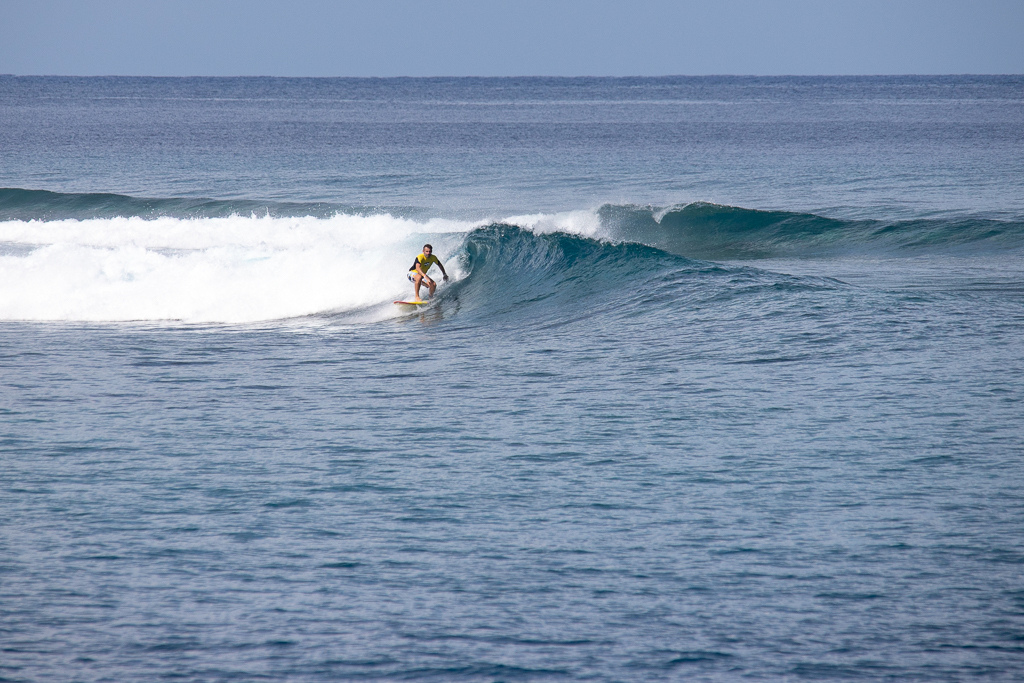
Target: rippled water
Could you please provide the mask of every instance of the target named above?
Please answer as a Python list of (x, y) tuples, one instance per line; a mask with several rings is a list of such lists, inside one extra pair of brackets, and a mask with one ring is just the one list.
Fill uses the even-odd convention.
[[(795, 185), (778, 196), (791, 213), (768, 216), (755, 198), (735, 209), (703, 205), (639, 208), (640, 196), (605, 197), (603, 207), (586, 204), (568, 187), (543, 189), (536, 215), (478, 219), (428, 203), (430, 193), (405, 186), (421, 208), (357, 212), (353, 196), (328, 196), (312, 182), (303, 190), (331, 208), (284, 204), (255, 187), (243, 200), (265, 205), (264, 219), (221, 204), (198, 209), (171, 192), (151, 206), (95, 192), (133, 193), (101, 168), (116, 165), (117, 150), (82, 172), (84, 187), (9, 180), (11, 186), (56, 194), (0, 193), (0, 314), (0, 678), (7, 680), (452, 680), (1019, 679), (1024, 661), (1024, 507), (1020, 418), (1024, 387), (1024, 274), (1019, 206), (986, 204), (1009, 190), (979, 170), (980, 203), (915, 209), (914, 181), (901, 185), (881, 145), (864, 158), (892, 188), (893, 203), (827, 188), (849, 211), (829, 215)], [(402, 272), (425, 239), (433, 240), (454, 277), (428, 310), (404, 315), (388, 302), (407, 288)], [(1017, 114), (977, 98), (968, 106), (987, 110), (1004, 161), (1022, 153)], [(141, 165), (133, 183), (157, 189), (165, 167)], [(851, 86), (842, 95), (860, 112), (875, 91)], [(774, 113), (808, 106), (784, 92), (769, 104)], [(275, 318), (268, 298), (306, 303)], [(946, 135), (922, 153), (934, 160), (946, 153)], [(175, 152), (209, 171), (186, 141)], [(593, 193), (616, 182), (599, 165)], [(543, 128), (511, 104), (490, 106)], [(732, 166), (722, 160), (706, 181), (720, 183)], [(333, 294), (332, 262), (350, 278)], [(497, 191), (482, 179), (467, 204)], [(437, 97), (465, 98), (464, 82)], [(378, 83), (376, 94), (415, 100)], [(743, 180), (726, 190), (742, 195), (753, 187)], [(544, 159), (531, 162), (539, 175), (552, 172)], [(13, 289), (33, 276), (34, 292)], [(912, 156), (917, 141), (895, 149)]]

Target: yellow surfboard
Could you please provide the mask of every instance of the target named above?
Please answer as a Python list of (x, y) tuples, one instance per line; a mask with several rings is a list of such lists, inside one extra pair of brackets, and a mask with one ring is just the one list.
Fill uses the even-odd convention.
[(402, 305), (415, 306), (421, 306), (429, 304), (431, 302), (428, 300), (420, 300), (418, 301), (393, 301), (394, 304)]

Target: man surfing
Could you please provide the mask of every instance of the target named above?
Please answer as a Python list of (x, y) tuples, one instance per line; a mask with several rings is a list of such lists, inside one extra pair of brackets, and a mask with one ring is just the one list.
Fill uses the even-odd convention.
[(426, 243), (423, 248), (422, 253), (418, 255), (408, 273), (408, 279), (415, 284), (415, 293), (414, 302), (421, 302), (420, 293), (421, 284), (426, 283), (429, 288), (429, 296), (432, 298), (435, 292), (436, 286), (436, 282), (427, 275), (428, 272), (432, 265), (436, 263), (442, 272), (444, 281), (448, 281), (449, 278), (444, 267), (438, 258), (432, 254), (432, 246)]

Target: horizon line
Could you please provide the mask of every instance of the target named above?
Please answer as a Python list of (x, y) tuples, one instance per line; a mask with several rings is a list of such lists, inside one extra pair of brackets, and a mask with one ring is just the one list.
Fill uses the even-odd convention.
[(0, 73), (0, 77), (7, 78), (198, 78), (225, 79), (246, 78), (281, 79), (356, 79), (373, 80), (448, 79), (627, 79), (648, 78), (652, 79), (669, 78), (865, 78), (888, 77), (958, 77), (979, 76), (983, 77), (1006, 76), (1024, 76), (1024, 73), (1003, 72), (999, 73), (955, 72), (951, 73), (852, 73), (830, 74), (826, 73), (810, 74), (767, 74), (717, 73), (713, 74), (603, 75), (588, 74), (566, 75), (539, 75), (535, 74), (501, 75), (390, 75), (386, 76), (346, 75), (333, 75), (329, 76), (248, 74), (218, 75), (191, 74), (183, 75), (119, 74), (28, 74)]

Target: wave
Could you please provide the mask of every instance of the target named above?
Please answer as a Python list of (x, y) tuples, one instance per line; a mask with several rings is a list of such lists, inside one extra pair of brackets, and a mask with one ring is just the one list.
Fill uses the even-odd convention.
[[(1015, 248), (1024, 243), (1022, 223), (989, 219), (923, 219), (899, 222), (836, 219), (801, 213), (760, 211), (709, 204), (692, 204), (668, 208), (606, 205), (594, 210), (467, 221), (402, 217), (386, 213), (310, 215), (305, 204), (300, 215), (240, 214), (235, 201), (205, 207), (212, 215), (178, 216), (192, 199), (145, 200), (117, 195), (76, 195), (24, 190), (0, 192), (7, 211), (50, 212), (61, 219), (0, 219), (0, 320), (83, 321), (182, 321), (192, 323), (246, 323), (318, 315), (376, 320), (399, 315), (389, 303), (411, 293), (404, 272), (424, 242), (431, 242), (453, 277), (440, 299), (454, 302), (462, 314), (499, 315), (529, 307), (532, 318), (605, 308), (611, 314), (677, 304), (691, 296), (700, 297), (727, 281), (735, 287), (803, 287), (777, 274), (714, 263), (721, 260), (850, 253), (916, 253), (920, 250)], [(136, 215), (67, 217), (77, 211), (126, 211), (129, 206)]]
[(829, 218), (807, 213), (757, 210), (706, 203), (693, 203), (670, 208), (605, 205), (598, 210), (604, 236), (611, 239), (643, 243), (678, 254), (705, 259), (748, 259), (825, 256), (852, 254), (909, 253), (1017, 248), (1024, 246), (1024, 220), (960, 216), (891, 221), (874, 219), (854, 220)]
[(465, 275), (444, 297), (459, 300), (463, 312), (485, 309), (490, 316), (530, 308), (530, 316), (536, 320), (542, 308), (558, 316), (568, 307), (590, 311), (595, 307), (642, 291), (647, 283), (657, 284), (680, 273), (718, 270), (718, 265), (685, 259), (648, 246), (632, 243), (614, 243), (560, 232), (538, 233), (508, 224), (495, 224), (479, 228), (467, 235), (461, 254), (460, 271)]
[(148, 218), (170, 217), (179, 218), (210, 218), (237, 215), (254, 215), (276, 217), (328, 217), (340, 213), (367, 215), (380, 210), (376, 207), (362, 207), (323, 202), (298, 202), (264, 201), (241, 199), (227, 200), (187, 197), (157, 198), (143, 198), (111, 193), (65, 193), (15, 188), (0, 188), (0, 221), (21, 220), (51, 220), (143, 217)]
[(736, 264), (727, 265), (682, 257), (653, 247), (631, 242), (612, 242), (559, 232), (540, 233), (503, 223), (476, 228), (467, 235), (460, 256), (461, 279), (441, 295), (441, 303), (454, 302), (461, 316), (482, 315), (493, 320), (507, 317), (518, 328), (528, 321), (531, 325), (558, 326), (580, 319), (594, 320), (595, 330), (606, 317), (633, 318), (652, 315), (663, 322), (682, 310), (715, 306), (760, 294), (782, 296), (810, 290), (835, 290), (846, 285), (832, 278), (793, 276)]
[[(948, 215), (899, 220), (830, 218), (811, 213), (761, 210), (699, 202), (667, 207), (606, 204), (594, 211), (584, 210), (552, 214), (541, 213), (484, 218), (466, 223), (472, 227), (500, 221), (541, 232), (557, 230), (617, 241), (637, 242), (685, 256), (716, 259), (752, 259), (851, 253), (1006, 248), (1024, 247), (1024, 217), (999, 217)], [(110, 193), (69, 193), (0, 187), (0, 221), (51, 221), (114, 218), (171, 218), (190, 219), (253, 216), (276, 218), (330, 218), (341, 215), (370, 217), (383, 214), (423, 221), (430, 219), (426, 208), (353, 206), (326, 202), (294, 202), (176, 197), (168, 198), (142, 198)]]
[(443, 221), (418, 222), (389, 216), (336, 216), (329, 219), (253, 217), (148, 220), (132, 218), (0, 223), (0, 320), (121, 322), (125, 321), (180, 321), (188, 323), (248, 323), (314, 316), (368, 322), (403, 315), (390, 302), (411, 293), (405, 270), (424, 242), (431, 242), (453, 280), (439, 292), (439, 307), (452, 305), (464, 318), (509, 316), (520, 321), (564, 320), (601, 311), (629, 316), (715, 294), (727, 277), (729, 287), (756, 287), (761, 279), (776, 287), (790, 276), (689, 259), (638, 243), (614, 242), (569, 233), (557, 227), (580, 227), (579, 217), (570, 214), (558, 225), (550, 217), (530, 229), (502, 223), (481, 225)]

